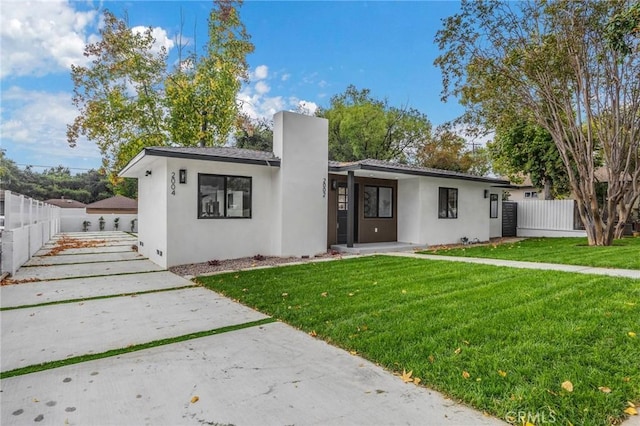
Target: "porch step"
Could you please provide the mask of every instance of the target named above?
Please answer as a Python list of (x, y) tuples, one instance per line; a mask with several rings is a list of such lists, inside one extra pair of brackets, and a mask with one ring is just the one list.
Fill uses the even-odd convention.
[(401, 242), (383, 242), (379, 243), (355, 243), (353, 247), (349, 247), (345, 244), (340, 244), (332, 245), (331, 249), (340, 253), (351, 254), (364, 254), (381, 253), (392, 252), (413, 251), (427, 248), (427, 246), (423, 245)]

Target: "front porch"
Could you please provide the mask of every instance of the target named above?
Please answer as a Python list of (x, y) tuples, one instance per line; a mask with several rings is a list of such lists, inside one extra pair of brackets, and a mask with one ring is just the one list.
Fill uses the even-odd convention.
[(354, 243), (352, 247), (348, 247), (347, 244), (337, 244), (331, 245), (331, 249), (343, 254), (369, 254), (378, 253), (397, 252), (421, 250), (427, 248), (427, 246), (423, 245), (401, 242), (376, 242), (374, 243)]

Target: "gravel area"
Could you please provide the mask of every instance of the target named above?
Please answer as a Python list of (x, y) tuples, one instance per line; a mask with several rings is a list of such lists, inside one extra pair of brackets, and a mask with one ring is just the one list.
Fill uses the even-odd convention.
[[(273, 266), (290, 263), (296, 263), (307, 262), (320, 259), (339, 258), (343, 257), (338, 252), (328, 252), (321, 255), (317, 255), (313, 257), (300, 258), (296, 257), (264, 257), (260, 260), (256, 258), (252, 257), (233, 259), (181, 265), (170, 267), (169, 271), (185, 277), (192, 277), (220, 272), (231, 271), (261, 267)], [(469, 245), (456, 244), (431, 246), (426, 249), (428, 251), (437, 251), (458, 248), (466, 248), (492, 244), (496, 245), (508, 243), (512, 243), (523, 240), (525, 238), (506, 237), (502, 238), (493, 238), (490, 242), (469, 244)]]
[(311, 257), (300, 258), (296, 257), (273, 257), (265, 256), (261, 259), (250, 257), (190, 264), (174, 266), (169, 268), (169, 271), (178, 275), (188, 277), (227, 271), (233, 271), (261, 267), (273, 266), (290, 263), (296, 263), (307, 262), (320, 259), (335, 258), (341, 258), (341, 254), (335, 254), (328, 252), (326, 254), (318, 255)]

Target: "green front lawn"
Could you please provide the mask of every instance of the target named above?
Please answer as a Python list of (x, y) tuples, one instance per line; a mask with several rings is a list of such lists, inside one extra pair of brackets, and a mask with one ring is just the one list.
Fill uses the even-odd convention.
[(437, 254), (441, 255), (500, 259), (578, 265), (611, 268), (640, 269), (640, 238), (626, 238), (619, 240), (615, 240), (613, 246), (604, 247), (588, 246), (587, 238), (531, 238), (516, 243), (497, 245), (481, 246), (451, 249), (441, 249), (420, 252), (424, 254)]
[[(352, 351), (397, 373), (410, 370), (425, 385), (503, 419), (515, 412), (523, 412), (562, 424), (610, 424), (623, 420), (629, 402), (640, 404), (640, 280), (585, 275), (382, 256), (337, 261), (241, 272), (198, 278), (206, 286), (347, 350)], [(561, 385), (566, 381), (572, 382), (573, 392), (565, 391)]]

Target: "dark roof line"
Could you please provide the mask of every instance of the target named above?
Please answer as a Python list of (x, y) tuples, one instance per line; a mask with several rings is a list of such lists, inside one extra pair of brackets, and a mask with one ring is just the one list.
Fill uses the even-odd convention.
[[(192, 159), (272, 166), (280, 167), (281, 159), (275, 156), (272, 152), (226, 147), (149, 147), (144, 149), (145, 155), (151, 155), (165, 157)], [(328, 170), (334, 172), (341, 172), (353, 170), (364, 170), (397, 173), (419, 176), (423, 176), (465, 180), (489, 183), (496, 185), (510, 185), (509, 181), (500, 179), (473, 175), (451, 171), (419, 167), (403, 164), (371, 159), (366, 159), (358, 161), (343, 163), (332, 161), (328, 161)]]
[(380, 160), (367, 159), (353, 162), (343, 163), (332, 161), (329, 162), (329, 170), (335, 172), (341, 172), (355, 170), (365, 170), (397, 173), (420, 176), (434, 177), (466, 180), (489, 183), (496, 185), (510, 185), (509, 181), (496, 178), (486, 177), (473, 175), (452, 171), (428, 168), (421, 167), (389, 162)]
[(215, 161), (261, 165), (280, 167), (281, 160), (271, 152), (225, 147), (209, 147), (205, 148), (195, 147), (150, 147), (144, 149), (146, 155), (152, 155), (164, 157), (195, 159), (210, 161)]

